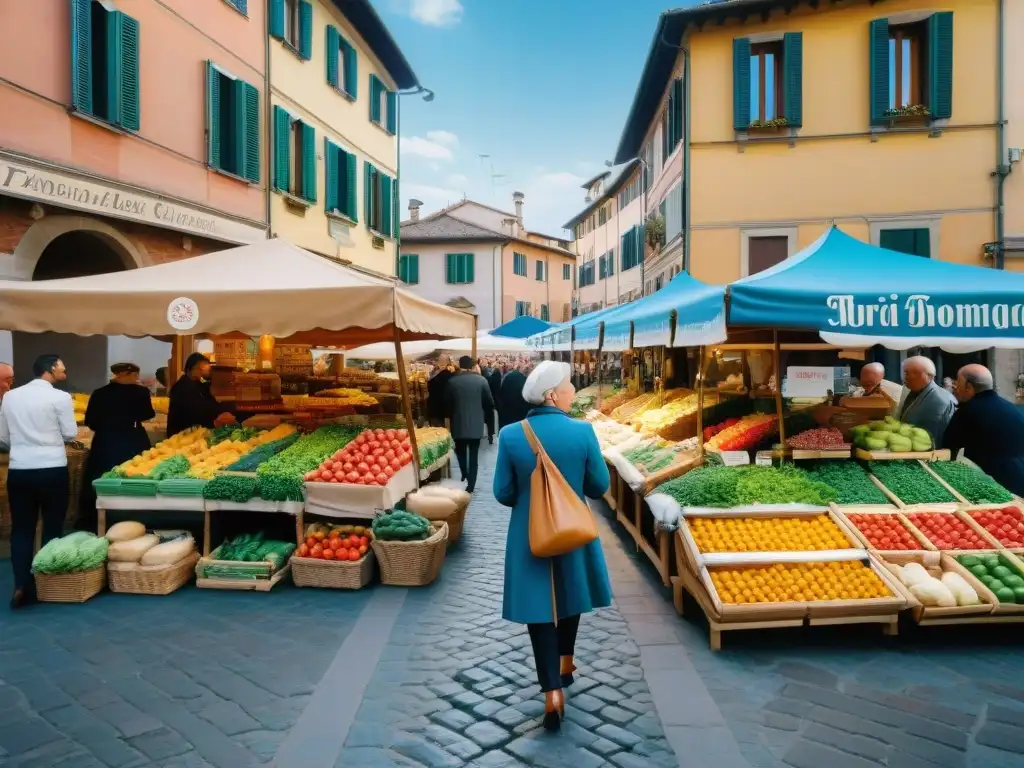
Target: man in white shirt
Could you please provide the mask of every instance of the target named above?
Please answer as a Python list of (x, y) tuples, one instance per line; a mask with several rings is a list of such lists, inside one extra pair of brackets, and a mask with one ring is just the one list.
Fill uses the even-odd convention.
[(10, 446), (7, 492), (12, 521), (11, 554), (15, 585), (11, 608), (17, 608), (34, 601), (34, 583), (31, 573), (36, 525), (41, 511), (43, 522), (43, 544), (61, 535), (69, 499), (69, 481), (65, 443), (78, 436), (71, 395), (56, 389), (53, 385), (66, 379), (65, 366), (57, 355), (42, 355), (33, 364), (34, 381), (6, 393), (0, 406), (0, 442)]

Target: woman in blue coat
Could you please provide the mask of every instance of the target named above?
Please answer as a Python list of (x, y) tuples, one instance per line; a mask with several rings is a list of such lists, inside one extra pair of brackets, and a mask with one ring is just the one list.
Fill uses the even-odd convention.
[[(573, 655), (580, 615), (612, 604), (611, 586), (599, 539), (564, 555), (550, 558), (534, 557), (529, 544), (530, 481), (538, 462), (520, 422), (501, 429), (493, 489), (497, 502), (512, 508), (507, 536), (504, 581), (503, 618), (526, 625), (531, 639), (540, 686), (545, 695), (545, 728), (556, 731), (564, 714), (563, 688), (573, 683)], [(530, 374), (523, 389), (523, 398), (535, 406), (526, 418), (548, 455), (580, 498), (601, 498), (611, 482), (592, 425), (567, 416), (575, 394), (569, 364), (545, 360)]]

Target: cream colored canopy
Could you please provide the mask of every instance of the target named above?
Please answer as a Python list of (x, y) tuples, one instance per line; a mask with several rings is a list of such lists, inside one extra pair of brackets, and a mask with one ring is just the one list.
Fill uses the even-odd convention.
[[(395, 327), (402, 340), (472, 337), (475, 323), (471, 315), (434, 303), (399, 288), (387, 279), (371, 276), (316, 255), (279, 239), (275, 239), (152, 267), (84, 277), (32, 282), (0, 281), (0, 329), (33, 332), (53, 331), (87, 335), (165, 336), (179, 334), (240, 334), (246, 336), (270, 335), (297, 343), (350, 346), (395, 339)], [(194, 327), (186, 327), (189, 309), (196, 314)]]

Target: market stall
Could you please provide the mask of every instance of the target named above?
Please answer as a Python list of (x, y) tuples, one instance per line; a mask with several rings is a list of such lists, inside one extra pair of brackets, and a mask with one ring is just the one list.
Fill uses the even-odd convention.
[[(256, 373), (236, 368), (226, 374), (225, 388), (256, 403), (281, 400), (279, 375), (274, 374), (274, 345), (345, 348), (385, 340), (396, 346), (402, 413), (372, 415), (311, 413), (297, 425), (304, 434), (298, 437), (279, 415), (257, 415), (239, 427), (184, 432), (114, 470), (98, 482), (101, 528), (108, 510), (170, 509), (203, 513), (207, 518), (201, 559), (196, 569), (201, 581), (234, 579), (233, 588), (269, 588), (283, 572), (288, 557), (260, 560), (261, 568), (240, 566), (273, 550), (261, 537), (210, 553), (209, 514), (216, 511), (281, 512), (296, 516), (295, 545), (301, 546), (304, 532), (301, 519), (309, 492), (336, 516), (367, 513), (367, 493), (377, 502), (395, 502), (420, 485), (421, 473), (447, 460), (450, 438), (430, 432), (418, 434), (411, 416), (401, 342), (475, 337), (475, 318), (398, 289), (393, 281), (361, 273), (278, 240), (271, 241), (139, 270), (79, 278), (25, 283), (0, 282), (0, 315), (9, 330), (173, 337), (177, 371), (195, 336), (243, 342), (243, 347), (259, 339)], [(370, 445), (357, 462), (336, 461), (351, 444)], [(406, 541), (411, 547), (421, 542), (417, 532)], [(327, 460), (331, 458), (330, 479), (325, 477)], [(440, 529), (423, 538), (442, 536)]]

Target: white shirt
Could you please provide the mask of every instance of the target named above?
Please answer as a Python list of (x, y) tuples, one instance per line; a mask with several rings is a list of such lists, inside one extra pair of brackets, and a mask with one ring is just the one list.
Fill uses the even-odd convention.
[(71, 395), (54, 388), (49, 382), (41, 378), (7, 392), (0, 404), (0, 442), (10, 446), (10, 469), (17, 470), (54, 468), (68, 465), (64, 442), (72, 440), (78, 435)]

